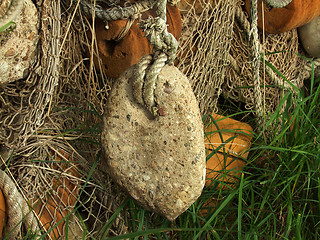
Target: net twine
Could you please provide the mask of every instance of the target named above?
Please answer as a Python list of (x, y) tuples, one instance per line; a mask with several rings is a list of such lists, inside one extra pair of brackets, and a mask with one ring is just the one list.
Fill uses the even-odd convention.
[[(143, 57), (139, 63), (135, 66), (135, 71), (131, 71), (133, 82), (133, 92), (137, 102), (143, 105), (153, 114), (155, 114), (156, 108), (155, 109), (156, 103), (154, 96), (155, 85), (159, 74), (164, 65), (167, 64), (172, 65), (175, 59), (178, 46), (177, 41), (172, 34), (167, 31), (166, 16), (166, 8), (167, 0), (157, 0), (159, 1), (146, 0), (138, 1), (129, 6), (118, 6), (105, 10), (98, 6), (91, 6), (83, 0), (80, 2), (83, 11), (88, 15), (94, 13), (96, 17), (106, 22), (111, 20), (128, 19), (134, 19), (142, 13), (154, 7), (156, 8), (156, 17), (150, 17), (145, 20), (140, 19), (140, 28), (145, 32), (145, 36), (153, 47), (153, 52), (150, 57)], [(125, 30), (121, 33), (121, 37), (117, 37), (117, 40), (124, 37), (124, 33), (129, 31)], [(126, 29), (132, 25), (127, 25)]]
[(183, 28), (182, 35), (179, 40), (178, 61), (177, 67), (187, 76), (191, 83), (195, 95), (199, 103), (200, 110), (202, 115), (218, 112), (217, 104), (219, 97), (223, 92), (222, 87), (225, 82), (228, 67), (233, 59), (229, 57), (233, 37), (233, 31), (235, 10), (239, 0), (215, 0), (209, 1), (199, 0), (193, 1), (188, 4), (189, 9), (181, 11)]

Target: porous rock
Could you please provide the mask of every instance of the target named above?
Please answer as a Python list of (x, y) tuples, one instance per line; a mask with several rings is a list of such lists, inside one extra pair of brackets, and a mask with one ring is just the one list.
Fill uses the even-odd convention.
[(203, 129), (203, 125), (198, 105), (188, 80), (178, 69), (172, 66), (165, 66), (161, 71), (156, 85), (155, 96), (160, 113), (155, 117), (142, 106), (136, 103), (132, 95), (132, 83), (130, 79), (135, 66), (126, 70), (116, 82), (109, 96), (105, 114), (101, 139), (104, 153), (106, 170), (120, 186), (124, 187), (127, 192), (140, 204), (146, 209), (164, 216), (172, 221), (189, 207), (200, 195), (204, 186), (206, 169)]
[(309, 23), (299, 28), (298, 27), (299, 38), (305, 51), (312, 57), (320, 57), (320, 16), (318, 16), (318, 17)]
[(8, 33), (1, 33), (0, 38), (0, 83), (6, 83), (25, 78), (28, 75), (29, 69), (35, 59), (36, 51), (39, 38), (38, 33), (39, 21), (36, 7), (31, 0), (25, 0), (24, 5), (21, 11), (19, 16), (17, 16), (15, 21), (16, 27), (12, 30), (8, 31)]

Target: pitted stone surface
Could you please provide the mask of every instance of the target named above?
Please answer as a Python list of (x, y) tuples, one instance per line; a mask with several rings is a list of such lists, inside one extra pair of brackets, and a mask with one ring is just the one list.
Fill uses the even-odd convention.
[(39, 38), (38, 33), (39, 21), (36, 7), (31, 0), (25, 0), (24, 5), (20, 14), (15, 20), (16, 28), (11, 31), (7, 33), (1, 33), (0, 38), (0, 83), (6, 83), (25, 78), (28, 74), (29, 68), (35, 59), (36, 51)]
[(106, 170), (114, 179), (120, 185), (139, 203), (145, 208), (164, 216), (172, 221), (189, 207), (200, 195), (204, 186), (206, 168), (203, 130), (203, 126), (198, 105), (188, 80), (178, 69), (172, 66), (165, 66), (160, 73), (155, 90), (156, 101), (159, 107), (159, 114), (155, 118), (141, 106), (134, 101), (132, 94), (132, 84), (130, 78), (135, 65), (126, 71), (117, 81), (113, 87), (109, 97), (104, 119), (104, 124), (101, 138), (105, 159)]

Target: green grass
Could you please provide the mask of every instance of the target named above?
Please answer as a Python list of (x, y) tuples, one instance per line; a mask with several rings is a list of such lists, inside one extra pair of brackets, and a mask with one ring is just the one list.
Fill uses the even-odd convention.
[[(164, 218), (146, 211), (129, 199), (122, 210), (125, 214), (128, 227), (128, 234), (112, 237), (108, 239), (245, 239), (320, 239), (320, 129), (320, 88), (319, 84), (320, 80), (312, 77), (310, 83), (309, 94), (305, 95), (304, 90), (285, 93), (277, 110), (266, 119), (267, 123), (263, 132), (254, 134), (250, 151), (246, 166), (243, 170), (237, 188), (226, 190), (211, 188), (205, 188), (201, 196), (186, 212), (179, 216), (173, 224)], [(216, 208), (208, 209), (208, 214), (204, 217), (200, 216), (199, 211), (206, 208), (204, 202), (216, 200)], [(248, 117), (247, 112), (236, 113)], [(279, 110), (285, 105), (283, 113)]]
[[(249, 239), (320, 239), (320, 107), (320, 79), (314, 79), (312, 74), (307, 95), (304, 90), (285, 93), (277, 110), (267, 118), (267, 122), (263, 132), (254, 133), (247, 163), (241, 174), (236, 187), (227, 189), (216, 188), (218, 182), (213, 182), (212, 187), (204, 189), (202, 195), (186, 212), (182, 214), (173, 222), (143, 209), (130, 198), (124, 198), (119, 207), (112, 215), (97, 234), (95, 239), (144, 239)], [(120, 212), (128, 229), (126, 235), (114, 236), (110, 230)], [(99, 146), (97, 134), (100, 125), (89, 126), (85, 124), (69, 132), (83, 131), (97, 137), (96, 140), (84, 139), (90, 143)], [(255, 118), (247, 112), (238, 110), (230, 117), (243, 119), (253, 124)], [(215, 207), (209, 207), (204, 204), (208, 202), (215, 202)], [(207, 210), (207, 215), (201, 216), (200, 211)], [(97, 115), (92, 105), (91, 108), (92, 114)], [(90, 180), (92, 171), (85, 182)], [(284, 112), (280, 111), (284, 105)], [(213, 120), (207, 124), (214, 124)]]

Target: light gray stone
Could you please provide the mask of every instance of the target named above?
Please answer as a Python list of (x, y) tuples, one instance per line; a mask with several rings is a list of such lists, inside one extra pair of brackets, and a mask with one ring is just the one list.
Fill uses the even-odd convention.
[(165, 66), (162, 70), (156, 85), (155, 96), (159, 109), (159, 115), (154, 117), (141, 106), (134, 101), (132, 94), (132, 84), (130, 79), (134, 66), (126, 71), (115, 83), (109, 96), (106, 111), (104, 117), (104, 123), (101, 137), (103, 150), (105, 157), (104, 164), (107, 171), (120, 186), (124, 187), (131, 196), (146, 209), (164, 216), (172, 221), (189, 208), (200, 195), (205, 184), (205, 168), (206, 164), (204, 143), (203, 126), (198, 105), (188, 80), (178, 69), (172, 66)]
[[(0, 83), (6, 83), (25, 78), (28, 74), (29, 68), (35, 59), (39, 37), (38, 32), (39, 22), (37, 10), (32, 1), (33, 0), (25, 0), (23, 7), (20, 13), (14, 21), (16, 25), (15, 29), (6, 33), (0, 33)], [(4, 23), (5, 17), (0, 21)]]
[(305, 51), (312, 57), (320, 57), (320, 16), (315, 19), (301, 27), (298, 28), (299, 38)]

